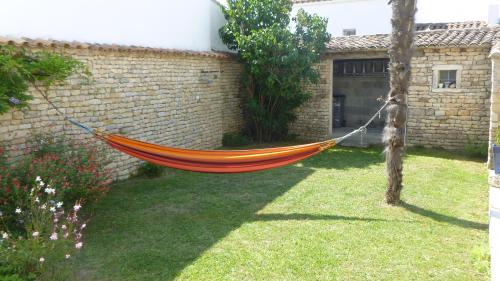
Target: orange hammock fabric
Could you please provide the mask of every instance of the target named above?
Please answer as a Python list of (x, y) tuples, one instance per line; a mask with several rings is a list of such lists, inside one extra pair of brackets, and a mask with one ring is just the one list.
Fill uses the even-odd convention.
[(116, 149), (137, 158), (163, 166), (190, 171), (210, 173), (236, 173), (251, 172), (270, 169), (294, 163), (314, 155), (335, 145), (335, 140), (292, 146), (273, 148), (245, 150), (194, 150), (174, 148), (152, 144), (127, 138), (122, 136), (111, 134), (98, 134), (100, 138)]

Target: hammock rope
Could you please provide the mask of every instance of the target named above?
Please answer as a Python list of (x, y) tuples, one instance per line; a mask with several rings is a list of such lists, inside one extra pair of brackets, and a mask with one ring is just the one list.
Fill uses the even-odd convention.
[(47, 102), (56, 110), (57, 114), (61, 116), (67, 121), (106, 143), (115, 149), (136, 158), (160, 165), (172, 168), (196, 172), (213, 173), (235, 173), (252, 172), (270, 169), (292, 164), (317, 154), (359, 133), (363, 134), (366, 133), (367, 128), (374, 120), (387, 106), (393, 100), (387, 100), (373, 116), (363, 125), (357, 129), (343, 136), (324, 141), (300, 145), (281, 147), (260, 149), (238, 150), (197, 150), (176, 148), (154, 144), (132, 139), (115, 134), (106, 133), (92, 128), (81, 123), (74, 119), (69, 117), (47, 98), (43, 91), (39, 91)]

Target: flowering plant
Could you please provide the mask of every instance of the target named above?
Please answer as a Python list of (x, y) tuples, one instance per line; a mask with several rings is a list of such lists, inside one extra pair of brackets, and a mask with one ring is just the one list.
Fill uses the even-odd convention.
[[(26, 144), (27, 148), (22, 152), (22, 156), (10, 162), (7, 151), (0, 148), (0, 210), (8, 216), (14, 213), (16, 207), (25, 208), (28, 202), (29, 188), (37, 184), (35, 180), (36, 176), (40, 176), (45, 179), (50, 179), (51, 183), (56, 190), (53, 200), (64, 201), (67, 206), (72, 205), (78, 200), (82, 199), (86, 202), (98, 200), (107, 192), (111, 177), (108, 169), (106, 169), (106, 154), (98, 150), (96, 145), (73, 142), (48, 135), (37, 135), (34, 139)], [(6, 218), (8, 225), (12, 222)]]
[[(56, 189), (45, 183), (37, 176), (35, 186), (30, 190), (26, 207), (15, 207), (14, 216), (19, 224), (23, 226), (25, 232), (12, 231), (5, 223), (0, 224), (0, 265), (8, 265), (12, 272), (26, 278), (35, 278), (39, 280), (53, 280), (60, 277), (60, 266), (63, 261), (71, 258), (73, 254), (83, 246), (82, 237), (82, 232), (86, 224), (79, 221), (78, 214), (81, 207), (81, 201), (77, 201), (68, 212), (63, 209), (64, 203), (56, 200)], [(3, 223), (4, 214), (0, 214)]]

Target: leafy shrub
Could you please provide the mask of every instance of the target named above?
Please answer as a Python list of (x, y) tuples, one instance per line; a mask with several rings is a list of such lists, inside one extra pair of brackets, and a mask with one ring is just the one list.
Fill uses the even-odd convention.
[[(70, 207), (68, 213), (63, 207), (65, 202), (57, 200), (57, 191), (48, 184), (43, 182), (41, 178), (36, 178), (36, 185), (29, 189), (27, 204), (24, 208), (18, 206), (10, 216), (15, 217), (18, 224), (26, 230), (23, 234), (11, 229), (5, 224), (0, 224), (0, 267), (10, 280), (52, 280), (63, 278), (60, 263), (71, 258), (83, 245), (82, 238), (82, 232), (87, 224), (79, 222), (78, 213), (81, 207), (80, 200)], [(7, 216), (1, 215), (0, 220)]]
[(466, 143), (464, 147), (464, 151), (467, 156), (477, 158), (486, 159), (488, 156), (488, 143), (483, 141), (476, 140), (469, 138), (468, 138)]
[(105, 168), (105, 159), (97, 149), (95, 145), (81, 144), (74, 142), (67, 142), (59, 138), (37, 136), (29, 145), (23, 156), (10, 163), (6, 160), (7, 154), (3, 149), (0, 158), (0, 178), (0, 211), (7, 213), (12, 213), (16, 207), (25, 207), (28, 199), (28, 187), (35, 185), (35, 178), (40, 177), (50, 179), (51, 186), (57, 190), (56, 199), (72, 204), (78, 200), (95, 201), (106, 193), (110, 179), (110, 174)]
[(165, 168), (162, 166), (155, 164), (147, 162), (142, 164), (139, 168), (137, 172), (137, 176), (141, 177), (145, 177), (152, 178), (161, 176), (164, 172)]
[(239, 133), (225, 133), (223, 136), (222, 144), (226, 147), (234, 147), (245, 146), (250, 144), (250, 140), (245, 136)]
[(10, 107), (22, 108), (27, 106), (27, 102), (33, 98), (28, 91), (29, 86), (33, 86), (46, 97), (47, 90), (52, 86), (56, 84), (61, 83), (73, 74), (79, 73), (88, 78), (90, 74), (83, 63), (70, 57), (49, 52), (43, 51), (33, 52), (25, 49), (12, 46), (0, 46), (0, 115), (8, 111)]
[[(252, 138), (257, 141), (283, 140), (288, 133), (288, 125), (296, 119), (295, 110), (311, 96), (310, 92), (306, 91), (304, 86), (319, 83), (319, 73), (314, 64), (320, 62), (320, 55), (325, 49), (330, 37), (326, 30), (327, 26), (327, 19), (308, 14), (300, 8), (295, 17), (291, 17), (292, 7), (292, 0), (230, 0), (222, 9), (227, 22), (219, 31), (221, 39), (229, 48), (238, 52), (239, 59), (243, 62), (244, 106), (246, 121), (246, 128)], [(289, 26), (294, 26), (293, 31)]]

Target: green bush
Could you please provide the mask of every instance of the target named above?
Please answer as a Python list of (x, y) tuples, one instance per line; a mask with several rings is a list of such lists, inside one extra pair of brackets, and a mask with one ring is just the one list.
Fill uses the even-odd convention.
[(483, 141), (475, 140), (471, 138), (468, 138), (466, 143), (464, 147), (464, 151), (467, 156), (477, 158), (486, 159), (488, 156), (488, 143)]
[(295, 110), (310, 98), (311, 93), (305, 90), (307, 85), (319, 83), (319, 72), (315, 65), (326, 48), (326, 43), (331, 39), (327, 31), (327, 19), (314, 15), (309, 15), (302, 8), (292, 17), (292, 0), (230, 0), (222, 9), (227, 22), (219, 31), (221, 39), (229, 48), (238, 52), (238, 58), (243, 64), (243, 71), (242, 78), (245, 92), (243, 101), (246, 124), (246, 130), (253, 139), (259, 142), (263, 141), (284, 140), (288, 134), (288, 125), (296, 119)]
[(137, 172), (137, 176), (141, 177), (145, 177), (152, 178), (162, 176), (165, 170), (166, 169), (162, 166), (148, 162), (142, 164), (139, 168)]
[(47, 91), (53, 85), (61, 83), (73, 74), (82, 74), (82, 77), (89, 77), (90, 73), (83, 63), (68, 56), (42, 51), (33, 52), (25, 49), (12, 46), (0, 46), (0, 115), (8, 111), (11, 107), (22, 108), (28, 106), (27, 101), (31, 100), (32, 96), (28, 89), (31, 85), (37, 90), (46, 97)]
[(250, 144), (250, 139), (245, 136), (239, 133), (225, 133), (223, 136), (222, 144), (226, 147), (236, 147), (245, 146)]
[(26, 206), (30, 187), (35, 185), (37, 177), (43, 178), (46, 183), (57, 190), (57, 200), (66, 202), (69, 206), (78, 200), (95, 201), (105, 194), (111, 181), (110, 172), (105, 168), (106, 160), (102, 151), (98, 151), (95, 144), (82, 144), (48, 136), (39, 135), (27, 144), (27, 148), (24, 155), (14, 161), (7, 161), (8, 153), (4, 150), (0, 150), (0, 210), (6, 214), (11, 213), (17, 208)]

